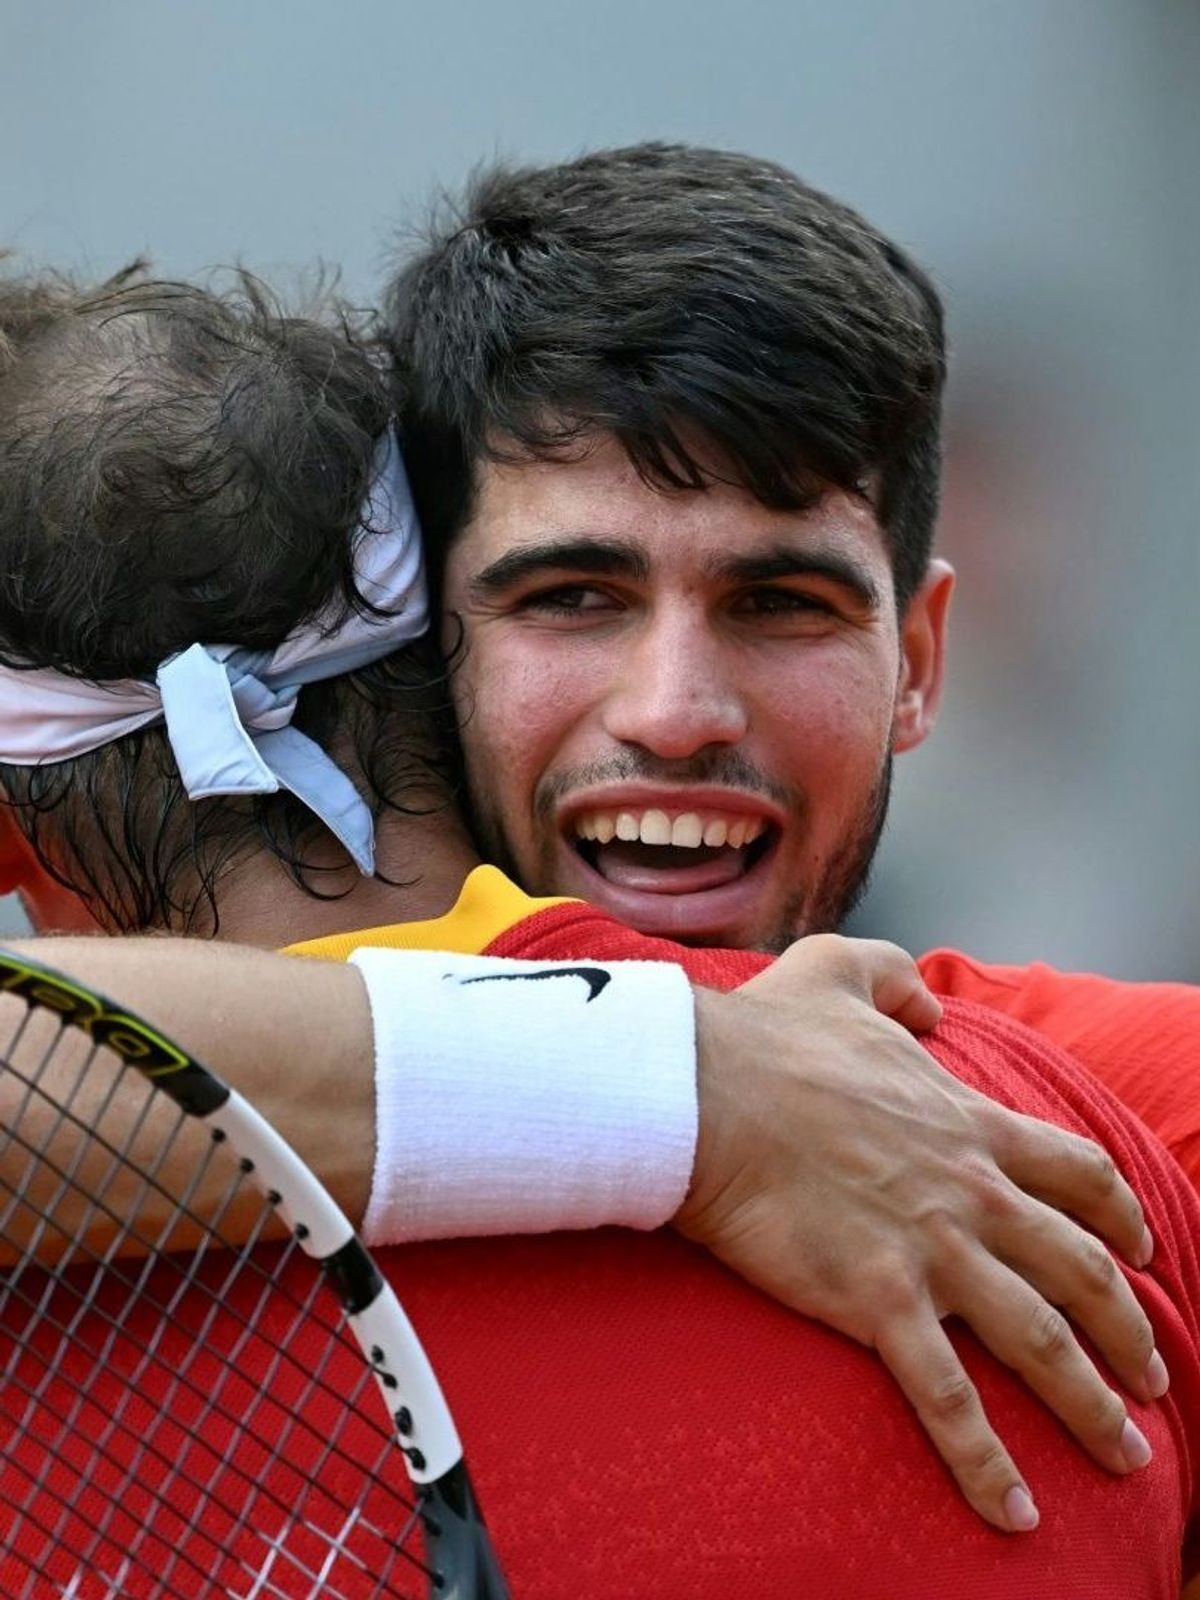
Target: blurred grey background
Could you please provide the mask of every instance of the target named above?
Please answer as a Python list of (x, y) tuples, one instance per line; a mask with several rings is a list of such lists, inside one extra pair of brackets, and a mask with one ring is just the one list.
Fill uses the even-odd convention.
[(589, 147), (665, 136), (741, 148), (781, 160), (869, 214), (930, 266), (948, 297), (954, 352), (942, 549), (960, 568), (950, 694), (936, 738), (900, 763), (893, 818), (871, 896), (856, 925), (919, 949), (950, 943), (984, 957), (1200, 980), (1200, 852), (1194, 842), (1200, 776), (1197, 492), (1200, 409), (1200, 9), (1190, 0), (749, 0), (616, 0), (588, 7), (559, 0), (417, 6), (401, 0), (89, 0), (0, 0), (0, 238), (24, 259), (105, 274), (141, 250), (174, 275), (240, 260), (285, 286), (317, 259), (340, 265), (350, 294), (370, 302), (403, 229), (419, 224), (431, 192), (493, 154), (552, 161)]

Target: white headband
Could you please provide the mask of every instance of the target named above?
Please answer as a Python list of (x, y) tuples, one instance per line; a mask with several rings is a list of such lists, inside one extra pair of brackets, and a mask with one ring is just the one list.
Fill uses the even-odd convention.
[(290, 726), (301, 685), (346, 673), (382, 657), (427, 631), (428, 613), (419, 528), (397, 440), (390, 427), (377, 445), (354, 554), (355, 585), (362, 598), (390, 613), (380, 618), (352, 612), (335, 626), (333, 605), (292, 633), (272, 652), (198, 643), (162, 662), (154, 682), (131, 679), (92, 684), (49, 669), (21, 670), (0, 666), (0, 761), (26, 767), (79, 756), (162, 718), (189, 798), (291, 791), (332, 830), (365, 876), (374, 871), (374, 832), (371, 811), (349, 779), (316, 743)]

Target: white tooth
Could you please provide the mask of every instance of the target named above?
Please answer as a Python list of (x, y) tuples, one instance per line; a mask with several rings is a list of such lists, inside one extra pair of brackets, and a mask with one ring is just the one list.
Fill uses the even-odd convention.
[(576, 818), (575, 825), (575, 830), (577, 837), (586, 840), (590, 839), (594, 836), (591, 827), (591, 819), (586, 815), (581, 814)]
[(757, 839), (765, 831), (766, 825), (765, 821), (760, 818), (751, 820), (747, 825), (744, 841), (744, 845), (748, 845)]
[(616, 834), (616, 824), (611, 814), (605, 813), (597, 813), (594, 819), (595, 827), (594, 837), (599, 843), (606, 844), (612, 841)]
[(730, 848), (741, 848), (744, 843), (748, 824), (745, 820), (739, 819), (729, 824), (727, 832), (727, 843)]
[(639, 837), (639, 826), (637, 818), (630, 812), (619, 812), (616, 819), (615, 833), (617, 838), (624, 841), (636, 841)]
[(672, 831), (671, 824), (665, 812), (657, 809), (650, 809), (644, 813), (641, 820), (640, 833), (641, 842), (650, 845), (669, 845), (672, 841)]
[(703, 843), (703, 829), (699, 816), (693, 812), (677, 816), (671, 826), (670, 843), (674, 846), (681, 846), (689, 848), (697, 848)]
[(722, 847), (726, 844), (727, 827), (723, 819), (714, 819), (706, 824), (703, 833), (703, 844), (707, 847)]

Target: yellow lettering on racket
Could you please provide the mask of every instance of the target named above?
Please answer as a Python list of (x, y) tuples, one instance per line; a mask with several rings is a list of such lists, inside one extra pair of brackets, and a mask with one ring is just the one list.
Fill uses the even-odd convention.
[(65, 1024), (77, 1027), (124, 1060), (153, 1076), (170, 1074), (191, 1065), (188, 1055), (139, 1019), (109, 1008), (97, 995), (58, 975), (28, 964), (6, 953), (0, 953), (0, 991), (17, 995), (29, 1004), (58, 1014)]

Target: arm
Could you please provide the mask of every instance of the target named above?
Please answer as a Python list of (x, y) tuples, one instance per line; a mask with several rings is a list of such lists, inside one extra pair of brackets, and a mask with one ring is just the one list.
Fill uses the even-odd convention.
[[(1133, 1196), (1091, 1145), (983, 1101), (943, 1072), (887, 1012), (916, 1028), (936, 1021), (938, 1010), (907, 958), (893, 948), (831, 938), (804, 941), (769, 973), (734, 996), (697, 992), (700, 1136), (693, 1171), (684, 1159), (676, 1195), (643, 1225), (668, 1220), (673, 1203), (678, 1226), (777, 1297), (880, 1349), (976, 1509), (1000, 1527), (1021, 1526), (1020, 1476), (985, 1419), (940, 1326), (939, 1317), (957, 1310), (1030, 1382), (1099, 1460), (1118, 1471), (1129, 1466), (1115, 1449), (1125, 1409), (1067, 1333), (1046, 1347), (1045, 1330), (1058, 1315), (1025, 1280), (1017, 1314), (995, 1332), (996, 1310), (985, 1292), (997, 1260), (1022, 1236), (1022, 1272), (1075, 1314), (1135, 1394), (1149, 1392), (1150, 1328), (1119, 1275), (1098, 1275), (1096, 1242), (1063, 1217), (1020, 1191), (1045, 1191), (1134, 1258), (1142, 1248), (1142, 1216)], [(26, 952), (78, 976), (145, 1013), (245, 1092), (321, 1175), (350, 1216), (361, 1219), (369, 1200), (376, 1140), (372, 1013), (362, 978), (352, 967), (295, 960), (252, 949), (168, 940), (60, 940), (24, 944)], [(478, 1059), (482, 1035), (473, 1021), (458, 1053)], [(626, 1050), (634, 1060), (643, 1041), (634, 1018)], [(375, 951), (379, 971), (409, 956)], [(474, 1184), (491, 1163), (467, 1160)], [(621, 1212), (591, 1221), (629, 1221)], [(395, 1048), (414, 1044), (411, 1027)]]
[[(1135, 1264), (1145, 1264), (1152, 1248), (1140, 1207), (1106, 1153), (1090, 1141), (999, 1106), (950, 1075), (898, 1025), (929, 1026), (931, 1000), (913, 964), (892, 946), (819, 935), (795, 944), (771, 969), (729, 996), (720, 1016), (700, 996), (700, 1134), (693, 1184), (675, 1225), (783, 1301), (875, 1349), (889, 1367), (972, 1505), (999, 1528), (1031, 1526), (1025, 1487), (940, 1321), (959, 1314), (992, 1353), (1019, 1373), (1102, 1465), (1121, 1473), (1145, 1463), (1122, 1398), (1104, 1382), (1055, 1306), (1065, 1308), (1099, 1348), (1123, 1385), (1141, 1401), (1165, 1392), (1167, 1381), (1149, 1323), (1107, 1251), (1063, 1213), (1074, 1213)], [(753, 1072), (725, 1070), (752, 1036), (757, 1057)]]

